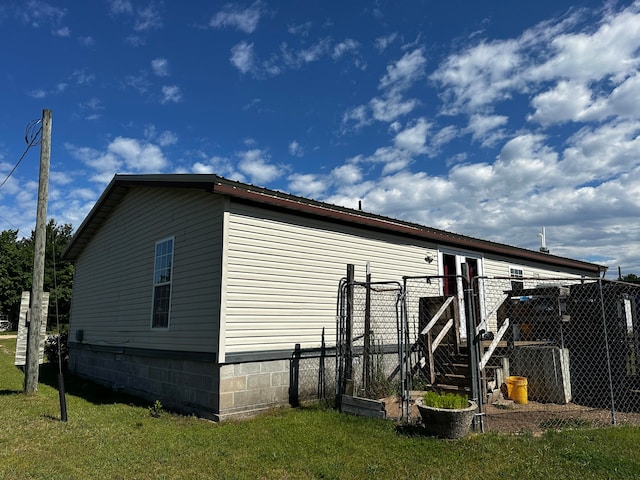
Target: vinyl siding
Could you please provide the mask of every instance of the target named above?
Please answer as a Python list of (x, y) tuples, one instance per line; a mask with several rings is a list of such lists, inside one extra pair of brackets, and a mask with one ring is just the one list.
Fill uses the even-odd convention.
[[(438, 263), (427, 264), (424, 259), (427, 254), (437, 259), (438, 246), (406, 238), (260, 208), (231, 201), (226, 226), (226, 272), (224, 329), (226, 334), (221, 347), (227, 353), (244, 353), (292, 349), (297, 342), (304, 347), (319, 346), (323, 327), (327, 344), (335, 344), (336, 305), (338, 282), (345, 275), (347, 263), (355, 264), (356, 280), (364, 281), (366, 265), (369, 261), (374, 281), (401, 281), (404, 276), (438, 275)], [(509, 276), (509, 266), (521, 266), (525, 276), (550, 277), (579, 277), (579, 272), (552, 271), (540, 265), (523, 265), (510, 259), (484, 255), (478, 252), (466, 252), (479, 258), (485, 276)], [(484, 312), (494, 309), (493, 298), (482, 297)], [(489, 318), (490, 328), (495, 328), (495, 312)]]
[(335, 333), (337, 290), (340, 279), (345, 276), (347, 263), (355, 264), (356, 280), (365, 281), (366, 263), (370, 262), (373, 281), (402, 280), (402, 275), (434, 275), (438, 273), (435, 263), (429, 265), (423, 260), (427, 254), (435, 255), (435, 246), (424, 242), (411, 243), (403, 237), (373, 232), (320, 220), (276, 212), (232, 202), (229, 211), (227, 229), (225, 344), (226, 353), (250, 352), (292, 349), (297, 342), (304, 347), (319, 346), (323, 327), (328, 345), (335, 343)]
[[(218, 346), (223, 210), (223, 198), (204, 192), (169, 189), (137, 188), (128, 192), (77, 259), (72, 302), (71, 339), (75, 339), (75, 330), (82, 329), (84, 334), (83, 343), (99, 345), (206, 352), (216, 352)], [(168, 330), (151, 329), (151, 311), (155, 241), (169, 237), (175, 237), (174, 248), (171, 311)]]
[(483, 316), (487, 321), (488, 329), (494, 331), (498, 330), (497, 317), (497, 309), (507, 297), (507, 291), (511, 290), (510, 273), (510, 267), (522, 269), (524, 279), (536, 279), (526, 282), (528, 288), (539, 283), (544, 283), (545, 279), (558, 283), (571, 283), (571, 281), (577, 281), (582, 277), (579, 271), (563, 271), (542, 266), (531, 263), (524, 263), (517, 260), (513, 261), (507, 258), (490, 257), (484, 259), (484, 274), (487, 278), (481, 281), (481, 309)]
[(485, 257), (484, 265), (485, 271), (485, 276), (492, 277), (509, 277), (510, 273), (509, 267), (519, 268), (522, 269), (524, 278), (579, 278), (585, 272), (571, 271), (564, 271), (530, 263), (526, 263), (516, 260), (511, 260), (507, 258)]

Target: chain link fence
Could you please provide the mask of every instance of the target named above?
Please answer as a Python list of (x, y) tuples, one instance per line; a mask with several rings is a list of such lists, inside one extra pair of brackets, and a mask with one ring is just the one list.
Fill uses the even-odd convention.
[(490, 430), (541, 430), (576, 425), (599, 425), (617, 423), (640, 423), (640, 374), (638, 308), (640, 304), (640, 286), (594, 279), (479, 278), (477, 292), (485, 298), (480, 325), (492, 332), (504, 332), (492, 342), (481, 341), (482, 353), (494, 348), (482, 371), (485, 420), (485, 427)]
[(640, 286), (598, 279), (568, 278), (476, 277), (468, 284), (462, 276), (405, 277), (403, 282), (342, 282), (338, 303), (336, 356), (331, 365), (335, 373), (334, 392), (375, 399), (397, 395), (401, 410), (388, 417), (414, 422), (419, 418), (411, 405), (421, 391), (455, 392), (480, 402), (478, 423), (483, 431), (539, 431), (550, 428), (627, 423), (640, 424), (640, 343), (638, 313), (640, 306)]
[(355, 396), (372, 399), (386, 397), (399, 392), (402, 356), (400, 350), (402, 343), (401, 333), (402, 309), (402, 286), (396, 282), (369, 282), (361, 283), (355, 282), (345, 285), (345, 297), (351, 306), (339, 317), (343, 319), (343, 336), (350, 351), (351, 373), (347, 372), (344, 381), (350, 383), (344, 387)]

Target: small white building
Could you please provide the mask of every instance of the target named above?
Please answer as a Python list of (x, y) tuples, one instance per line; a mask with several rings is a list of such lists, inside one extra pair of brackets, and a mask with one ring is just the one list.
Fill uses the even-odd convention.
[(478, 275), (511, 276), (600, 276), (603, 266), (473, 238), (232, 181), (213, 175), (116, 175), (79, 228), (64, 254), (75, 266), (70, 326), (70, 370), (79, 375), (176, 408), (217, 419), (245, 415), (289, 401), (290, 360), (296, 343), (303, 348), (319, 346), (324, 328), (328, 347), (335, 344), (337, 288), (348, 264), (356, 264), (356, 279), (364, 280), (367, 261), (377, 280), (401, 280), (403, 276), (458, 274), (462, 262), (471, 264)]

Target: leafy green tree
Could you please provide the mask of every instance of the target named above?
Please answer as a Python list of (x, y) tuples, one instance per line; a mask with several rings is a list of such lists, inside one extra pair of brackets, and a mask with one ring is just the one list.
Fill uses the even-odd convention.
[(630, 283), (640, 283), (640, 277), (632, 273), (630, 274), (628, 274), (622, 277), (621, 280)]
[[(16, 322), (18, 317), (22, 290), (31, 290), (35, 237), (34, 231), (29, 238), (18, 239), (18, 230), (8, 230), (0, 233), (0, 312), (7, 314), (12, 322)], [(71, 224), (57, 225), (53, 219), (48, 222), (46, 229), (46, 238), (44, 290), (50, 292), (49, 313), (48, 317), (50, 326), (56, 323), (56, 301), (59, 322), (68, 324), (73, 276), (73, 264), (61, 261), (61, 255), (72, 236), (72, 228)]]
[(24, 268), (22, 254), (19, 245), (18, 234), (18, 230), (7, 230), (0, 233), (0, 312), (10, 315), (10, 320), (14, 320), (18, 310), (14, 308), (16, 304), (19, 306), (20, 298), (24, 283)]

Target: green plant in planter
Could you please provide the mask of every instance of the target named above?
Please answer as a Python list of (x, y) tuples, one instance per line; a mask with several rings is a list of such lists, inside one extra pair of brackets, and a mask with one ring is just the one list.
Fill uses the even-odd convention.
[(421, 415), (424, 428), (427, 433), (433, 435), (443, 438), (456, 439), (464, 437), (469, 431), (477, 408), (477, 404), (463, 396), (450, 393), (440, 394), (433, 392), (427, 392), (422, 397), (417, 405), (419, 411)]
[(464, 409), (469, 406), (467, 397), (465, 396), (452, 393), (444, 393), (440, 394), (432, 391), (429, 391), (423, 395), (423, 405), (435, 408), (448, 409)]

